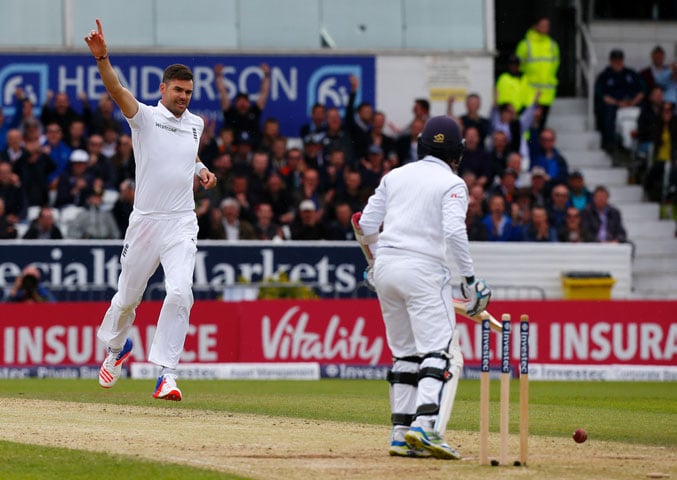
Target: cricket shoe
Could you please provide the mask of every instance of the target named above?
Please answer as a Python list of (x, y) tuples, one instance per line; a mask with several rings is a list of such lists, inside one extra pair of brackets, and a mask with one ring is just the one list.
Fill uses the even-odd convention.
[(443, 459), (461, 459), (461, 454), (444, 442), (443, 438), (433, 431), (425, 431), (422, 427), (416, 426), (412, 426), (405, 435), (405, 441), (414, 449), (424, 449), (436, 458)]
[(158, 399), (176, 401), (182, 401), (182, 394), (176, 383), (176, 376), (173, 374), (164, 374), (159, 377), (153, 395), (154, 398)]
[(397, 456), (417, 458), (429, 458), (432, 456), (430, 452), (422, 448), (418, 449), (412, 448), (404, 439), (404, 435), (407, 431), (407, 427), (394, 427), (391, 433), (389, 452), (389, 456)]
[(99, 377), (99, 383), (104, 388), (111, 388), (117, 381), (121, 375), (122, 365), (127, 359), (129, 356), (133, 347), (133, 341), (128, 337), (121, 351), (117, 352), (112, 352), (109, 348), (107, 357), (104, 360), (100, 368)]

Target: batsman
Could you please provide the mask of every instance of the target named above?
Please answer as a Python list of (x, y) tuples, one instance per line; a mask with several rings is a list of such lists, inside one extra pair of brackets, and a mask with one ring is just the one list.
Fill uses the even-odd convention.
[(354, 214), (353, 225), (369, 263), (364, 275), (367, 285), (374, 288), (377, 293), (385, 324), (387, 341), (393, 356), (393, 365), (388, 375), (392, 425), (389, 454), (396, 456), (460, 459), (461, 454), (445, 442), (444, 436), (453, 405), (463, 360), (455, 330), (456, 323), (451, 283), (451, 262), (455, 262), (462, 279), (461, 291), (466, 301), (466, 311), (469, 316), (474, 316), (485, 310), (492, 293), (485, 281), (475, 279), (465, 222), (468, 202), (468, 191), (465, 183), (457, 174), (464, 148), (460, 127), (451, 117), (437, 116), (428, 121), (418, 139), (418, 161), (394, 169), (384, 176), (362, 212)]

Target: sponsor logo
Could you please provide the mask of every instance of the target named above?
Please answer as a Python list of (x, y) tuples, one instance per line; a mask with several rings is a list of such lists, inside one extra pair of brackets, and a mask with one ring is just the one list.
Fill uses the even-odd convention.
[(162, 124), (158, 122), (156, 122), (155, 125), (158, 128), (163, 129), (169, 131), (173, 133), (177, 131), (177, 128), (164, 124)]
[[(357, 77), (360, 85), (362, 85), (362, 68), (358, 65), (330, 65), (321, 66), (310, 75), (307, 86), (307, 98), (308, 104), (306, 107), (307, 116), (311, 114), (312, 106), (316, 103), (324, 104), (327, 108), (336, 107), (343, 113), (348, 103), (350, 88), (349, 77), (353, 76)], [(359, 104), (362, 100), (361, 91), (358, 89), (356, 93), (355, 104)]]
[(34, 106), (35, 113), (39, 115), (39, 110), (46, 97), (49, 83), (49, 72), (48, 65), (44, 63), (10, 63), (0, 69), (0, 106), (4, 111), (6, 116), (10, 117), (15, 114), (16, 109), (15, 94), (17, 88), (21, 88), (26, 96)]

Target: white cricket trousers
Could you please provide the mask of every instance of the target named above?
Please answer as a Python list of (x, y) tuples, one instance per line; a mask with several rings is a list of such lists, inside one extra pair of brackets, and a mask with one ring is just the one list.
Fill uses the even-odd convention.
[(105, 315), (97, 335), (102, 342), (113, 348), (121, 348), (125, 342), (135, 318), (135, 310), (141, 300), (149, 279), (161, 264), (164, 269), (166, 294), (157, 324), (156, 330), (148, 356), (148, 361), (164, 367), (177, 368), (189, 326), (189, 314), (193, 303), (192, 282), (195, 263), (196, 243), (198, 229), (196, 215), (192, 212), (161, 217), (135, 214), (130, 214), (130, 222), (125, 237), (121, 257), (121, 271), (118, 281), (118, 288)]
[(375, 283), (386, 329), (387, 342), (394, 357), (404, 357), (448, 350), (455, 325), (455, 313), (453, 309), (449, 270), (438, 261), (408, 252), (380, 247), (375, 262)]

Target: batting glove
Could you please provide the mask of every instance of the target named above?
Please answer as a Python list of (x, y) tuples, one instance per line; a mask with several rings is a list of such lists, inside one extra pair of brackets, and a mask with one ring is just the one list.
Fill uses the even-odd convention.
[(463, 296), (468, 301), (466, 305), (466, 311), (468, 315), (473, 316), (478, 314), (486, 309), (491, 297), (491, 290), (485, 280), (477, 280), (473, 277), (465, 277), (461, 283), (460, 289)]
[(367, 266), (363, 273), (363, 278), (365, 286), (370, 290), (374, 292), (376, 291), (376, 289), (374, 281), (374, 273), (373, 266), (369, 265), (370, 266)]

